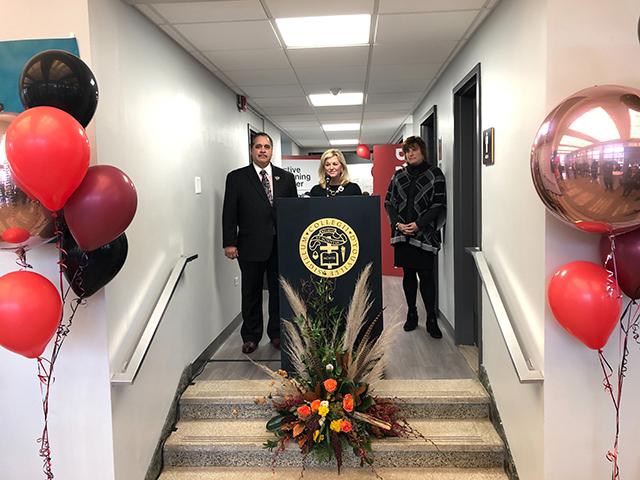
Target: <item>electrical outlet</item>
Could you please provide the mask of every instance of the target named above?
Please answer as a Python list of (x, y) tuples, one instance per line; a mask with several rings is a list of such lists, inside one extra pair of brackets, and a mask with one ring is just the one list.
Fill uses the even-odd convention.
[(239, 284), (239, 278), (240, 277), (236, 276), (234, 278), (234, 286), (238, 286)]
[(201, 194), (202, 192), (201, 177), (197, 176), (195, 178), (195, 193), (197, 194)]

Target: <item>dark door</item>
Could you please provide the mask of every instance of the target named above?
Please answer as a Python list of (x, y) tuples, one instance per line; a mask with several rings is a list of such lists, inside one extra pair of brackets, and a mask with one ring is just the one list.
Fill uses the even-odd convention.
[[(420, 135), (426, 143), (428, 161), (435, 165), (438, 165), (437, 151), (436, 147), (437, 143), (437, 106), (434, 105), (427, 113), (426, 117), (420, 126)], [(434, 262), (433, 279), (436, 289), (436, 295), (435, 310), (438, 315), (440, 311), (439, 306), (439, 263), (436, 256), (436, 261)], [(444, 241), (444, 231), (441, 233)]]
[(453, 89), (454, 101), (454, 193), (453, 211), (454, 229), (454, 287), (455, 335), (457, 344), (481, 346), (481, 285), (473, 259), (465, 250), (466, 247), (481, 247), (481, 172), (480, 69), (479, 64)]

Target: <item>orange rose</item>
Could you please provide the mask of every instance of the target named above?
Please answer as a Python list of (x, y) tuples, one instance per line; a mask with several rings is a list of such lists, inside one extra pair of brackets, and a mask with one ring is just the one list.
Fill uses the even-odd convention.
[(354, 402), (353, 398), (351, 394), (346, 394), (343, 399), (343, 409), (347, 412), (352, 412), (354, 407)]
[(313, 413), (317, 413), (321, 403), (321, 402), (318, 398), (311, 403), (311, 409)]
[(337, 381), (334, 379), (328, 379), (323, 382), (324, 387), (327, 392), (331, 393), (335, 391), (337, 387)]
[(303, 405), (297, 408), (297, 412), (299, 417), (304, 418), (308, 417), (311, 413), (311, 408), (307, 405)]
[(347, 433), (349, 433), (352, 429), (352, 425), (350, 421), (346, 419), (342, 421), (341, 428), (342, 432)]

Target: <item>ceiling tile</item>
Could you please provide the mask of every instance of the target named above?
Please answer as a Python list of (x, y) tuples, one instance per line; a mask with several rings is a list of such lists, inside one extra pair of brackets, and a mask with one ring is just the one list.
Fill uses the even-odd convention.
[(413, 92), (405, 92), (381, 94), (367, 94), (367, 108), (373, 105), (380, 104), (414, 103), (423, 95), (424, 91), (417, 91)]
[(456, 46), (459, 40), (451, 41), (437, 41), (429, 42), (428, 48), (425, 48), (424, 44), (419, 42), (387, 43), (376, 43), (373, 50), (372, 62), (372, 66), (381, 65), (389, 65), (414, 63), (440, 63), (444, 62)]
[(154, 23), (159, 25), (167, 23), (165, 19), (160, 16), (151, 5), (141, 5), (136, 6), (138, 9)]
[(290, 49), (286, 51), (292, 64), (295, 69), (311, 68), (333, 68), (347, 66), (366, 66), (368, 61), (369, 46), (360, 46), (356, 47), (326, 48), (300, 49)]
[(311, 114), (300, 114), (296, 115), (274, 115), (270, 118), (275, 122), (279, 124), (293, 123), (298, 122), (306, 122), (317, 121), (316, 115)]
[(183, 48), (189, 52), (192, 52), (198, 50), (189, 42), (178, 32), (170, 25), (159, 25), (159, 29), (160, 28)]
[(361, 137), (361, 142), (370, 145), (376, 145), (387, 144), (390, 138), (394, 131), (390, 131), (388, 135), (381, 135), (377, 134), (371, 135), (367, 135), (365, 132)]
[(431, 63), (425, 64), (411, 63), (402, 65), (380, 65), (372, 66), (370, 74), (370, 82), (381, 81), (392, 81), (408, 79), (432, 79), (441, 67), (441, 64)]
[(267, 69), (289, 68), (289, 62), (288, 62), (283, 49), (260, 49), (256, 50), (224, 50), (208, 52), (204, 52), (207, 57), (221, 70), (244, 70)]
[(425, 46), (434, 41), (451, 41), (461, 39), (477, 15), (479, 11), (461, 11), (457, 12), (426, 13), (418, 14), (380, 15), (376, 38), (376, 42), (381, 44), (394, 42), (403, 43), (414, 42)]
[(277, 85), (255, 86), (244, 86), (243, 89), (247, 95), (253, 98), (280, 97), (289, 97), (299, 95), (303, 95), (303, 91), (298, 84), (290, 84), (288, 85)]
[(376, 119), (391, 120), (395, 118), (400, 119), (401, 122), (407, 117), (410, 112), (407, 112), (403, 110), (401, 112), (400, 110), (387, 112), (370, 112), (365, 109), (364, 118), (365, 122), (372, 119)]
[(247, 21), (245, 22), (206, 23), (178, 24), (176, 28), (201, 51), (232, 50), (261, 49), (272, 49), (281, 47), (268, 21)]
[(224, 74), (227, 76), (239, 86), (283, 85), (288, 85), (293, 84), (297, 81), (293, 72), (290, 68), (288, 69), (274, 69), (252, 70), (236, 70), (224, 71)]
[(330, 89), (339, 86), (343, 92), (352, 92), (363, 91), (364, 85), (364, 81), (356, 82), (339, 82), (339, 85), (336, 85), (336, 80), (330, 79), (324, 82), (318, 82), (314, 79), (310, 82), (301, 82), (307, 94), (324, 93), (329, 93)]
[(427, 1), (423, 0), (380, 0), (379, 13), (398, 13), (421, 12), (430, 12), (476, 9), (481, 9), (486, 0), (431, 0)]
[[(279, 122), (279, 124), (282, 128), (295, 130), (296, 128), (315, 127), (319, 128), (320, 122), (313, 120), (315, 121), (300, 121), (290, 122), (292, 121)], [(278, 117), (281, 118), (283, 117)]]
[(279, 97), (257, 98), (252, 98), (252, 102), (262, 107), (266, 108), (270, 107), (293, 106), (300, 106), (305, 107), (309, 106), (308, 102), (305, 96), (300, 96), (296, 97)]
[(371, 81), (368, 90), (369, 93), (396, 93), (409, 91), (426, 90), (433, 78), (426, 78), (422, 79), (418, 78), (416, 79), (405, 79), (383, 80), (379, 80)]
[(331, 114), (344, 114), (357, 115), (361, 114), (363, 108), (362, 105), (357, 105), (355, 106), (349, 106), (315, 107), (316, 112), (318, 115)]
[(296, 72), (301, 82), (306, 83), (333, 82), (333, 86), (339, 86), (343, 82), (364, 82), (366, 74), (366, 66), (358, 66), (356, 67), (343, 67), (321, 68), (296, 68)]
[(326, 112), (318, 112), (317, 115), (318, 119), (323, 123), (349, 123), (360, 122), (362, 118), (362, 113), (333, 113), (328, 111)]
[(229, 0), (223, 1), (182, 2), (178, 3), (155, 3), (154, 7), (160, 15), (161, 15), (171, 23), (184, 23), (217, 22), (243, 20), (258, 20), (267, 18), (258, 0)]
[(310, 106), (272, 106), (268, 107), (260, 107), (266, 114), (270, 116), (285, 115), (290, 114), (309, 113), (313, 113), (313, 108)]
[(265, 3), (274, 18), (316, 16), (355, 14), (364, 14), (373, 12), (373, 0), (351, 0), (347, 1), (341, 0), (303, 1), (299, 0), (265, 0)]
[(410, 103), (382, 104), (367, 105), (366, 110), (368, 112), (394, 112), (402, 109), (408, 113), (412, 112), (416, 105), (416, 102), (412, 102)]

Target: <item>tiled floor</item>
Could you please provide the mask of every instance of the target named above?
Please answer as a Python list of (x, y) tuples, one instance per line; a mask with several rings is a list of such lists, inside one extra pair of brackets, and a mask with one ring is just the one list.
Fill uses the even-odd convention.
[[(410, 332), (400, 330), (386, 375), (390, 379), (444, 379), (475, 378), (475, 375), (456, 346), (447, 329), (442, 328), (444, 336), (441, 340), (432, 339), (426, 332), (425, 327), (426, 313), (421, 301), (418, 301), (420, 324), (417, 330)], [(251, 379), (266, 378), (265, 374), (249, 361), (241, 351), (242, 342), (238, 328), (214, 355), (199, 377), (203, 380), (224, 379)], [(385, 321), (404, 323), (406, 312), (400, 277), (383, 277), (383, 291), (385, 311)], [(265, 335), (257, 350), (249, 356), (253, 360), (276, 370), (280, 365), (280, 353), (271, 346)]]

